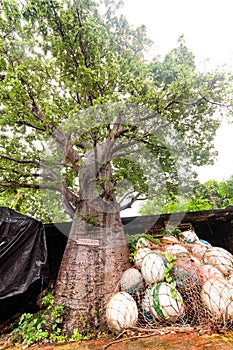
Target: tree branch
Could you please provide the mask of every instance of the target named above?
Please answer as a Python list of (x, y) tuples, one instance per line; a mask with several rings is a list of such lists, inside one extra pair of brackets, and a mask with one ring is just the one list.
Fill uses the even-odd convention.
[(153, 113), (149, 113), (147, 116), (141, 117), (139, 118), (139, 122), (146, 121), (153, 119), (157, 116), (161, 116), (161, 114), (157, 112), (151, 112)]
[(123, 202), (129, 195), (134, 193), (135, 192), (133, 188), (131, 191), (126, 192), (123, 196), (119, 201), (119, 205), (121, 205), (122, 202), (123, 204)]
[(75, 210), (70, 203), (63, 194), (62, 196), (62, 202), (65, 213), (67, 214), (73, 219), (75, 214)]
[(23, 173), (14, 169), (9, 168), (0, 166), (0, 170), (7, 171), (5, 172), (11, 173), (11, 172), (17, 175), (19, 175), (20, 178), (38, 178), (40, 177), (50, 181), (55, 179), (54, 178), (54, 177), (48, 174), (34, 173), (31, 172), (26, 174), (21, 174)]
[(0, 183), (0, 187), (9, 188), (18, 188), (16, 187), (22, 188), (26, 188), (39, 190), (40, 189), (46, 189), (56, 191), (61, 193), (62, 192), (60, 187), (59, 186), (49, 185), (30, 184), (26, 184), (13, 181), (5, 183)]
[(65, 33), (63, 29), (63, 25), (61, 20), (57, 12), (53, 2), (52, 0), (49, 1), (53, 12), (54, 18), (54, 22), (56, 23), (57, 29), (61, 37), (63, 42), (68, 41), (69, 41), (69, 51), (74, 62), (76, 68), (79, 68), (79, 64), (77, 60), (74, 52), (72, 43), (68, 40), (66, 39), (70, 39), (65, 35)]
[[(81, 51), (83, 55), (84, 61), (86, 68), (88, 68), (90, 67), (90, 63), (89, 65), (86, 53), (86, 44), (85, 46), (82, 39), (82, 35), (81, 30), (79, 30), (75, 37), (75, 42), (77, 38), (79, 39), (79, 43)], [(77, 14), (78, 18), (78, 23), (80, 28), (84, 27), (83, 26), (82, 23), (79, 9), (76, 7), (75, 6), (75, 10)]]
[(18, 121), (17, 124), (22, 125), (28, 126), (36, 130), (44, 132), (46, 131), (46, 128), (44, 127), (40, 127), (30, 123), (23, 121)]
[(142, 193), (137, 193), (127, 204), (120, 207), (120, 211), (127, 209), (132, 207), (132, 206), (138, 199), (138, 198), (141, 194)]
[(64, 34), (61, 22), (59, 18), (56, 10), (52, 0), (48, 1), (50, 2), (50, 5), (54, 15), (54, 20), (57, 26), (58, 31), (60, 34), (64, 42), (65, 40), (65, 34)]
[[(29, 107), (34, 116), (35, 117), (41, 121), (43, 121), (45, 117), (44, 113), (40, 110), (40, 109), (35, 103), (34, 101), (33, 104), (29, 103), (28, 104)], [(46, 131), (48, 129), (47, 127)]]
[(75, 211), (79, 202), (79, 197), (74, 195), (68, 188), (65, 184), (65, 182), (62, 182), (62, 187), (61, 185), (62, 193), (62, 202), (66, 213), (72, 218), (74, 217), (75, 213)]
[(231, 107), (231, 104), (226, 105), (221, 103), (216, 102), (208, 100), (206, 97), (203, 97), (203, 98), (206, 102), (211, 104), (214, 105), (221, 107), (223, 107), (227, 108)]
[[(0, 154), (0, 158), (1, 158), (15, 162), (19, 164), (34, 164), (39, 167), (42, 168), (46, 169), (48, 172), (48, 174), (46, 174), (40, 173), (42, 174), (34, 173), (29, 172), (28, 178), (30, 178), (30, 176), (37, 177), (39, 177), (52, 181), (60, 180), (60, 178), (58, 174), (50, 167), (46, 165), (46, 161), (47, 162), (51, 165), (51, 161), (42, 160), (44, 161), (28, 160), (20, 160), (9, 156), (1, 155)], [(5, 168), (5, 169), (13, 172), (21, 177), (25, 177), (28, 175), (22, 175), (22, 173), (18, 171), (13, 169), (9, 169)], [(66, 166), (67, 165), (62, 163), (58, 163), (54, 162), (56, 163), (52, 163), (53, 164), (64, 166)], [(4, 169), (3, 166), (2, 169)]]
[(61, 185), (61, 190), (63, 195), (66, 197), (67, 201), (73, 205), (74, 209), (76, 208), (78, 204), (80, 199), (78, 195), (77, 197), (72, 191), (71, 193), (71, 190), (67, 187), (66, 182), (67, 181), (63, 181)]
[(15, 162), (21, 164), (35, 164), (35, 165), (39, 166), (42, 164), (38, 161), (34, 160), (22, 160), (11, 157), (10, 156), (0, 155), (0, 159), (1, 158)]
[[(81, 158), (77, 151), (69, 144), (67, 137), (66, 137), (52, 124), (47, 124), (46, 126), (46, 130), (48, 130), (52, 132), (51, 136), (52, 136), (62, 149), (64, 153), (64, 160), (69, 160), (72, 165), (73, 169), (78, 173), (81, 167), (77, 165), (78, 162)], [(44, 114), (37, 105), (33, 104), (35, 105), (30, 105), (31, 110), (34, 115), (39, 119), (43, 121), (45, 116), (44, 115)]]
[(115, 127), (114, 136), (115, 139), (119, 138), (121, 136), (130, 131), (130, 129), (128, 127), (123, 129), (120, 129), (121, 124), (117, 124)]
[(164, 108), (164, 110), (167, 110), (171, 105), (175, 104), (179, 104), (179, 102), (176, 98), (175, 100), (173, 100), (167, 103), (167, 104)]
[(142, 150), (139, 148), (138, 149), (132, 150), (131, 150), (128, 152), (124, 152), (118, 153), (116, 154), (116, 158), (125, 158), (129, 156), (132, 156), (132, 154), (140, 153), (140, 155)]
[(136, 144), (138, 143), (135, 141), (130, 140), (129, 142), (125, 143), (123, 141), (119, 144), (115, 146), (112, 150), (112, 155), (118, 151), (122, 149), (127, 148)]

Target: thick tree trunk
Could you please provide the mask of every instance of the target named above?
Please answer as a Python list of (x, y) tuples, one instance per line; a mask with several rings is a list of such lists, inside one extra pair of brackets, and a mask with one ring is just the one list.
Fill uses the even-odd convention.
[[(66, 310), (63, 329), (66, 334), (71, 335), (75, 327), (81, 332), (92, 332), (96, 330), (102, 330), (106, 329), (105, 314), (105, 305), (109, 298), (115, 291), (122, 273), (129, 265), (129, 253), (119, 213), (97, 212), (95, 209), (95, 226), (89, 224), (77, 213), (74, 219), (70, 234), (63, 258), (56, 286), (55, 300), (57, 304), (63, 304)], [(93, 218), (93, 210), (84, 201), (80, 211), (86, 215)]]

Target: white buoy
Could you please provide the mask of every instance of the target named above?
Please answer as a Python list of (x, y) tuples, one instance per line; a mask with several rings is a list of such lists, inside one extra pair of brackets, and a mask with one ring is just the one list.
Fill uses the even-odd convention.
[(198, 258), (202, 260), (208, 248), (208, 246), (201, 244), (198, 242), (195, 243), (191, 245), (190, 246), (192, 254)]
[(160, 281), (164, 281), (165, 267), (165, 262), (161, 255), (155, 252), (151, 252), (144, 257), (142, 261), (141, 269), (142, 275), (145, 280), (147, 284), (151, 285)]
[(152, 242), (144, 237), (140, 237), (137, 242), (136, 245), (136, 247), (137, 249), (142, 248), (151, 248), (152, 246)]
[(192, 255), (190, 255), (190, 259), (192, 263), (193, 262), (198, 265), (202, 265), (201, 261), (199, 261), (201, 260), (196, 257)]
[(199, 240), (198, 236), (196, 234), (193, 230), (186, 230), (188, 231), (183, 231), (180, 235), (180, 240), (186, 243), (193, 243)]
[(176, 237), (168, 235), (166, 235), (162, 237), (161, 240), (162, 243), (171, 243), (175, 244), (175, 243), (179, 244), (180, 242)]
[(219, 318), (223, 317), (225, 319), (233, 318), (233, 286), (226, 280), (220, 277), (211, 278), (204, 283), (201, 293), (201, 297), (204, 304), (209, 310), (213, 314)]
[(229, 281), (228, 279), (229, 283), (231, 283), (233, 286), (233, 272), (229, 277)]
[(138, 309), (135, 301), (131, 295), (126, 292), (119, 292), (112, 296), (106, 306), (106, 318), (108, 326), (111, 330), (120, 332), (125, 329), (133, 326), (137, 323), (138, 319)]
[(135, 256), (135, 265), (139, 267), (140, 269), (141, 265), (143, 259), (147, 254), (152, 252), (153, 251), (149, 248), (140, 248), (136, 251)]
[(142, 275), (136, 268), (129, 268), (123, 272), (120, 282), (120, 285), (121, 291), (124, 291), (132, 295), (143, 290), (144, 288), (144, 283)]
[(142, 314), (145, 320), (150, 322), (153, 321), (153, 317), (150, 311), (150, 303), (151, 289), (149, 286), (146, 290), (140, 306), (140, 308), (142, 312)]
[(206, 265), (202, 265), (203, 270), (205, 271), (207, 275), (206, 277), (207, 279), (213, 277), (213, 276), (217, 276), (223, 278), (224, 278), (224, 276), (222, 272), (216, 267), (212, 265), (208, 264), (204, 264)]
[(172, 245), (168, 246), (165, 250), (165, 252), (172, 254), (170, 255), (176, 255), (174, 256), (181, 254), (187, 254), (187, 256), (189, 256), (189, 252), (184, 246), (177, 244)]
[(152, 288), (150, 296), (150, 311), (153, 316), (157, 319), (172, 322), (177, 322), (179, 318), (181, 318), (184, 314), (184, 309), (182, 296), (180, 294), (176, 289), (171, 287), (171, 285), (165, 282), (161, 282)]
[(224, 249), (219, 247), (209, 247), (206, 251), (203, 257), (204, 264), (209, 264), (214, 266), (220, 270), (224, 275), (225, 276), (229, 276), (233, 271), (233, 257), (231, 253)]

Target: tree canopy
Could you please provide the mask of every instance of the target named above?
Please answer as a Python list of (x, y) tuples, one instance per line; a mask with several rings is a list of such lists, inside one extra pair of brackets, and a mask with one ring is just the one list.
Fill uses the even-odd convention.
[[(195, 57), (186, 46), (183, 36), (179, 39), (178, 45), (163, 58), (156, 57), (149, 64), (144, 58), (144, 52), (151, 44), (144, 25), (134, 29), (124, 16), (118, 14), (116, 1), (57, 0), (33, 1), (2, 0), (0, 4), (0, 45), (1, 49), (0, 64), (1, 79), (0, 92), (0, 126), (1, 130), (0, 143), (0, 185), (2, 198), (14, 196), (16, 189), (22, 189), (16, 194), (21, 198), (32, 198), (32, 190), (53, 191), (62, 198), (62, 204), (68, 214), (73, 216), (80, 200), (80, 194), (90, 181), (90, 157), (95, 168), (92, 178), (93, 185), (91, 191), (97, 191), (101, 199), (113, 192), (117, 194), (121, 209), (128, 207), (140, 196), (175, 195), (183, 191), (192, 178), (191, 164), (200, 165), (212, 162), (214, 157), (213, 139), (219, 124), (218, 111), (228, 103), (227, 97), (228, 78), (221, 72), (199, 72), (195, 64)], [(99, 173), (100, 165), (111, 160), (113, 171), (110, 180)], [(43, 208), (41, 217), (48, 221), (53, 220), (53, 212)], [(30, 205), (17, 206), (21, 209), (38, 216)], [(38, 201), (51, 204), (52, 198), (42, 199), (37, 195)]]

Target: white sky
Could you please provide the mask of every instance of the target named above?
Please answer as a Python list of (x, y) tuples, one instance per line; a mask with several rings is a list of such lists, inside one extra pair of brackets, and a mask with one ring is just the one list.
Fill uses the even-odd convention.
[(137, 25), (146, 24), (148, 35), (154, 42), (158, 52), (162, 54), (166, 53), (171, 49), (176, 46), (177, 40), (180, 35), (184, 34), (188, 46), (194, 53), (198, 61), (209, 58), (213, 64), (221, 64), (225, 62), (229, 62), (233, 56), (233, 39), (232, 41), (233, 25), (232, 17), (233, 11), (233, 1), (231, 0), (142, 0), (123, 0), (124, 4), (123, 11), (130, 23)]
[[(154, 41), (155, 47), (154, 51), (156, 55), (164, 55), (171, 49), (176, 47), (179, 36), (184, 34), (187, 46), (195, 55), (197, 64), (203, 65), (204, 60), (207, 68), (213, 69), (219, 66), (226, 65), (228, 70), (233, 70), (233, 0), (132, 0), (124, 0), (124, 6), (121, 11), (124, 13), (130, 23), (134, 25), (146, 24), (148, 36)], [(233, 126), (224, 121), (222, 126), (217, 133), (215, 142), (215, 146), (219, 154), (214, 166), (209, 166), (198, 168), (199, 180), (203, 182), (209, 179), (215, 179), (219, 181), (229, 178), (233, 173)]]

